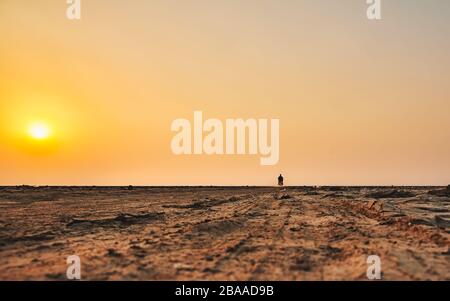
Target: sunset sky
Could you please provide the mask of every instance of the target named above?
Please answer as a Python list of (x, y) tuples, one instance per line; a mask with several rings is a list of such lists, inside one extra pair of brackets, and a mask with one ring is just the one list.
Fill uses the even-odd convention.
[[(369, 21), (366, 17), (366, 0), (135, 0), (131, 1), (109, 0), (82, 1), (81, 20), (72, 22), (66, 18), (66, 0), (0, 0), (0, 185), (274, 185), (279, 172), (285, 174), (287, 185), (448, 185), (450, 179), (450, 0), (383, 0), (382, 21)], [(260, 166), (258, 156), (177, 156), (171, 153), (170, 142), (174, 135), (170, 128), (172, 121), (179, 118), (192, 119), (194, 110), (202, 110), (205, 118), (280, 118), (280, 160), (276, 166)]]

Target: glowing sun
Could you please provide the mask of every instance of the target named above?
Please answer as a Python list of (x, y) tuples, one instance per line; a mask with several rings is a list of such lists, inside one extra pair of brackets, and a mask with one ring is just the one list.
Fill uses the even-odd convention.
[(51, 135), (51, 131), (50, 127), (46, 124), (41, 122), (36, 122), (32, 124), (31, 124), (28, 129), (28, 133), (30, 137), (36, 140), (43, 140), (49, 138)]

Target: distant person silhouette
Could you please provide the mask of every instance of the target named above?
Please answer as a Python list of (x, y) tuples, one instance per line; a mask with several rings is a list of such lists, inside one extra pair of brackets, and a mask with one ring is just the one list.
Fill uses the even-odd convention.
[(278, 178), (278, 185), (280, 186), (284, 186), (284, 179), (282, 175), (280, 174)]

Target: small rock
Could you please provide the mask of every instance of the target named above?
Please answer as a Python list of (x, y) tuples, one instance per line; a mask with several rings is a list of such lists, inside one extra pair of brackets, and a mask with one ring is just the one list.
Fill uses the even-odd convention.
[(383, 210), (384, 204), (383, 202), (375, 202), (375, 203), (372, 208), (377, 211), (380, 212)]
[(180, 263), (176, 263), (175, 265), (174, 263), (174, 268), (178, 271), (192, 271), (194, 270), (193, 267), (185, 264)]
[(107, 251), (107, 255), (113, 257), (121, 257), (122, 255), (122, 254), (118, 252), (114, 249), (108, 249)]

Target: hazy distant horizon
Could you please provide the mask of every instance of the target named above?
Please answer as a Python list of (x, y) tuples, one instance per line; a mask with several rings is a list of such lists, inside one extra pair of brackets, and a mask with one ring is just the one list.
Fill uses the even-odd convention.
[(409, 187), (424, 188), (431, 187), (429, 188), (440, 187), (449, 187), (450, 185), (287, 185), (283, 186), (271, 185), (207, 185), (94, 185), (35, 185), (21, 184), (19, 185), (0, 185), (1, 188), (10, 187), (19, 187), (42, 188), (51, 187), (58, 188), (72, 187), (87, 188), (129, 188), (130, 186), (133, 188), (234, 188), (232, 187), (240, 188), (244, 187), (257, 188), (277, 188), (281, 189), (286, 188), (318, 188), (337, 187), (360, 188), (364, 188), (391, 187)]

